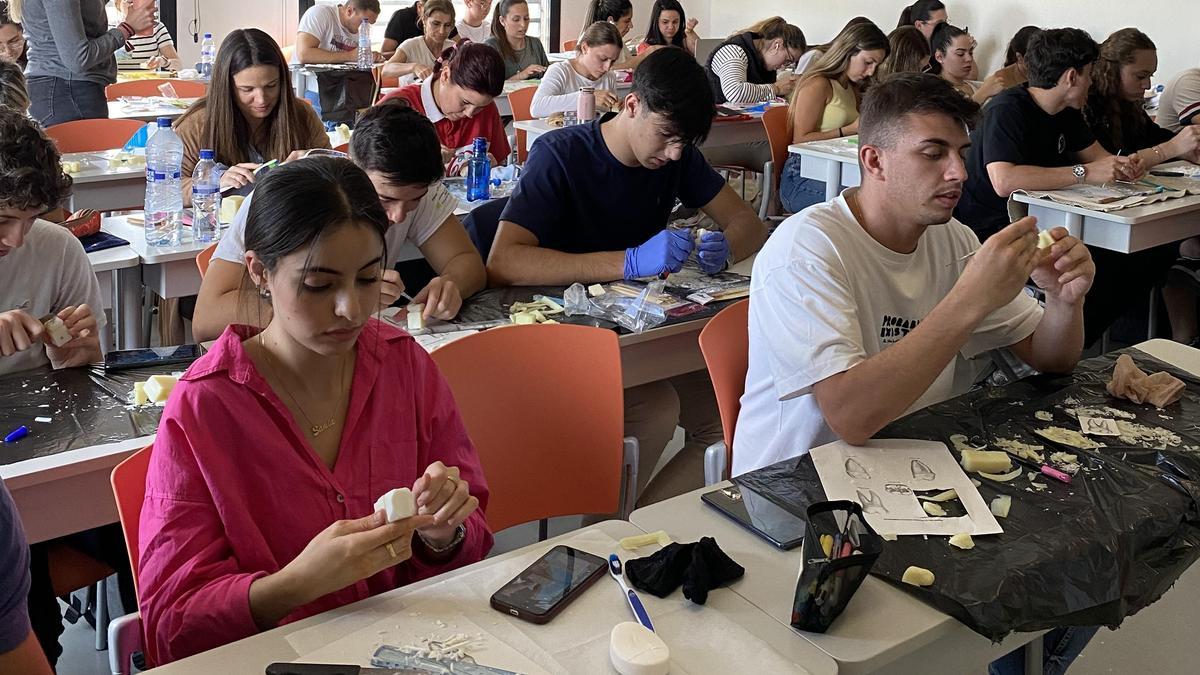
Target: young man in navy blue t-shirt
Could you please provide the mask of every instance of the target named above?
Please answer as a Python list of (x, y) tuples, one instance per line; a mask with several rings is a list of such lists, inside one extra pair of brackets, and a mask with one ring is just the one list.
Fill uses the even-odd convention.
[[(649, 277), (680, 270), (695, 247), (690, 232), (665, 229), (677, 200), (710, 216), (720, 230), (707, 233), (698, 245), (697, 258), (702, 269), (711, 274), (755, 253), (765, 241), (767, 230), (749, 206), (732, 191), (706, 161), (697, 146), (708, 134), (716, 109), (703, 69), (682, 49), (660, 49), (639, 65), (622, 110), (591, 124), (552, 131), (534, 143), (517, 189), (504, 209), (487, 264), (490, 286), (590, 283)], [(626, 390), (626, 433), (639, 438), (641, 449), (638, 487), (644, 504), (702, 485), (702, 447), (722, 437), (708, 374), (701, 372)], [(651, 473), (678, 423), (689, 433), (684, 449), (650, 492), (645, 492)]]

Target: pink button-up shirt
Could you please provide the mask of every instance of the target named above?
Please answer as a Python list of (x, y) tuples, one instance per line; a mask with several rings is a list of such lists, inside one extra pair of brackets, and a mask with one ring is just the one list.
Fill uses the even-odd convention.
[(253, 580), (278, 571), (298, 555), (315, 536), (336, 520), (360, 518), (372, 514), (375, 499), (392, 488), (411, 486), (432, 461), (458, 467), (481, 507), (466, 520), (466, 539), (451, 559), (435, 563), (423, 559), (419, 545), (409, 560), (303, 606), (284, 618), (282, 623), (291, 622), (483, 559), (494, 541), (483, 516), (488, 494), (477, 454), (468, 437), (448, 387), (428, 355), (408, 334), (372, 320), (358, 339), (356, 365), (339, 453), (332, 472), (316, 454), (286, 407), (255, 367), (240, 342), (258, 331), (244, 326), (230, 326), (209, 353), (191, 365), (176, 387), (164, 411), (150, 461), (140, 525), (139, 594), (149, 656), (159, 665), (252, 635), (258, 631), (249, 607), (249, 588)]

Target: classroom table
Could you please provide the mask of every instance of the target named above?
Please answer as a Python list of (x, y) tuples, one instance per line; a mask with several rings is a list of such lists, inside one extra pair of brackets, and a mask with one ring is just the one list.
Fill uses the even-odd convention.
[[(997, 646), (951, 617), (918, 600), (888, 582), (872, 576), (865, 581), (844, 612), (826, 634), (795, 632), (832, 656), (842, 673), (886, 672), (890, 674), (984, 672), (988, 662), (1024, 644), (1040, 634), (1013, 634)], [(714, 536), (725, 551), (747, 569), (745, 577), (731, 585), (731, 589), (784, 625), (789, 625), (795, 584), (800, 563), (800, 548), (784, 553), (701, 502), (698, 495), (720, 486), (712, 486), (632, 512), (630, 521), (647, 531), (663, 530), (678, 540), (690, 541), (702, 536)], [(1137, 349), (1191, 373), (1200, 374), (1200, 351), (1168, 340), (1157, 339), (1137, 344)], [(1040, 641), (1035, 641), (1036, 649), (1029, 651), (1040, 652)]]
[[(147, 245), (143, 225), (129, 223), (128, 216), (114, 216), (103, 219), (102, 230), (127, 240), (140, 259), (140, 283), (146, 290), (166, 299), (197, 295), (200, 285), (200, 275), (195, 262), (198, 254), (212, 244), (197, 243), (192, 240), (190, 228), (184, 227), (180, 243), (174, 246), (156, 247)], [(145, 347), (149, 338), (148, 327), (143, 326), (142, 318), (150, 315), (142, 312), (140, 301), (137, 305), (138, 312), (127, 312), (123, 318), (122, 328), (127, 336), (123, 341), (127, 348), (131, 346)]]
[(1037, 217), (1039, 230), (1062, 226), (1087, 245), (1125, 253), (1131, 253), (1182, 240), (1200, 234), (1200, 194), (1145, 205), (1104, 212), (1064, 204), (1016, 192), (1011, 198), (1027, 207), (1029, 215)]
[(140, 305), (140, 258), (131, 246), (127, 245), (86, 254), (100, 285), (101, 295), (106, 303), (102, 309), (111, 309), (112, 320), (106, 324), (101, 335), (102, 343), (106, 348), (111, 345), (123, 346), (126, 341), (124, 333), (130, 322), (138, 322)]
[[(761, 116), (754, 116), (749, 119), (736, 119), (714, 122), (709, 134), (701, 146), (707, 148), (733, 146), (766, 141), (766, 132), (761, 120)], [(526, 132), (526, 149), (530, 149), (536, 139), (559, 128), (550, 125), (547, 119), (513, 121), (514, 128)]]
[(136, 102), (132, 103), (119, 100), (108, 102), (109, 119), (129, 119), (147, 122), (154, 122), (160, 117), (167, 117), (173, 120), (180, 116), (198, 99), (193, 97), (175, 99), (180, 105), (165, 101), (155, 101), (151, 103)]
[(858, 152), (857, 135), (843, 138), (788, 145), (789, 154), (798, 154), (801, 158), (801, 177), (823, 181), (826, 187), (826, 200), (833, 200), (845, 187), (856, 187), (862, 183), (858, 165)]
[(81, 171), (71, 174), (73, 185), (66, 208), (71, 211), (89, 208), (104, 212), (128, 209), (141, 209), (145, 194), (145, 163), (127, 164), (110, 169), (108, 161), (122, 151), (118, 149), (102, 151), (67, 153), (62, 154), (62, 162), (85, 162)]
[[(484, 634), (486, 643), (476, 656), (480, 663), (537, 672), (535, 668), (549, 672), (581, 674), (614, 672), (608, 658), (608, 635), (612, 625), (633, 618), (613, 580), (601, 578), (552, 621), (540, 626), (513, 618), (488, 607), (488, 596), (554, 545), (567, 545), (604, 557), (615, 551), (624, 560), (651, 554), (657, 547), (646, 547), (634, 553), (620, 549), (617, 540), (643, 532), (629, 522), (607, 521), (511, 552), (288, 625), (165, 666), (153, 671), (165, 675), (195, 675), (219, 672), (260, 673), (273, 661), (297, 661), (369, 665), (369, 657), (379, 643), (401, 646), (434, 632)], [(657, 632), (672, 649), (672, 672), (759, 672), (828, 675), (838, 672), (834, 661), (732, 592), (723, 588), (712, 591), (705, 606), (693, 605), (678, 591), (664, 599), (640, 593)]]

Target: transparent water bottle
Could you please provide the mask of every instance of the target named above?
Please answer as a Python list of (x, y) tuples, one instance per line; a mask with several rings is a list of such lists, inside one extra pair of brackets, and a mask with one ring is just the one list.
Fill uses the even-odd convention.
[(370, 70), (373, 66), (373, 56), (371, 47), (370, 32), (370, 24), (367, 19), (363, 19), (360, 24), (358, 32), (357, 65), (359, 69), (366, 70)]
[(159, 117), (158, 130), (150, 139), (146, 148), (147, 162), (144, 225), (147, 244), (151, 246), (171, 246), (179, 243), (182, 230), (183, 198), (182, 194), (181, 171), (183, 152), (183, 143), (172, 129), (170, 117)]
[(211, 78), (216, 51), (216, 44), (212, 34), (206, 32), (201, 46), (199, 68), (199, 73), (202, 78), (207, 80)]
[(219, 235), (220, 189), (219, 176), (214, 159), (214, 150), (202, 149), (193, 173), (192, 194), (192, 231), (194, 241), (198, 243), (209, 243), (215, 241)]
[(487, 140), (483, 137), (476, 137), (473, 142), (472, 156), (468, 163), (468, 174), (466, 180), (468, 202), (490, 199), (490, 163), (487, 153)]

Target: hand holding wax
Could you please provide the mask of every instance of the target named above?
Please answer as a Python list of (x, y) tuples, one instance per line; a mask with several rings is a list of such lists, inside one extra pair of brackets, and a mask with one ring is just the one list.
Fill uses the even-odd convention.
[(417, 518), (422, 518), (424, 524), (416, 528), (425, 542), (435, 547), (444, 547), (452, 542), (457, 530), (479, 506), (479, 500), (470, 494), (468, 483), (461, 478), (458, 467), (448, 467), (439, 460), (429, 466), (413, 486), (417, 509)]

